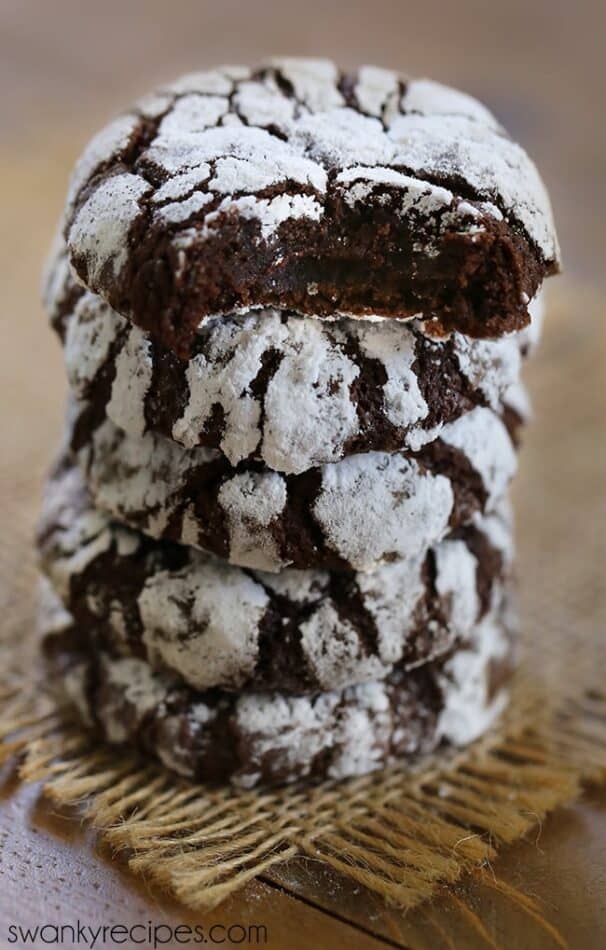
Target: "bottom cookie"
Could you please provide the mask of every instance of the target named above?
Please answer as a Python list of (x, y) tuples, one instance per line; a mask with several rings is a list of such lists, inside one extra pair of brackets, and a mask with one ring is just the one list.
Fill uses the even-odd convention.
[(338, 779), (364, 774), (396, 762), (408, 762), (443, 745), (462, 746), (477, 738), (490, 727), (507, 702), (505, 685), (511, 671), (511, 640), (502, 612), (491, 611), (477, 626), (472, 641), (449, 656), (411, 671), (397, 670), (384, 680), (368, 682), (341, 690), (296, 697), (273, 691), (232, 694), (217, 690), (197, 692), (172, 675), (154, 672), (144, 659), (114, 658), (103, 651), (78, 647), (85, 639), (74, 635), (72, 619), (47, 585), (40, 620), (45, 637), (45, 653), (58, 694), (109, 743), (133, 745), (159, 758), (167, 767), (183, 775), (206, 781), (229, 781), (242, 788), (288, 782), (306, 778)]

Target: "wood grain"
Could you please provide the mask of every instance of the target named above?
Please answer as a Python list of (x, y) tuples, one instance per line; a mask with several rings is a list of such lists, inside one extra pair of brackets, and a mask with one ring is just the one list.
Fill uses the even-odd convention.
[[(264, 926), (267, 932), (267, 945), (271, 947), (291, 947), (296, 950), (312, 946), (320, 933), (326, 945), (338, 950), (346, 950), (354, 944), (364, 950), (376, 950), (382, 943), (363, 930), (290, 895), (284, 890), (260, 881), (249, 886), (234, 900), (229, 900), (214, 913), (195, 915), (155, 894), (96, 848), (94, 834), (84, 826), (76, 814), (56, 814), (45, 800), (39, 797), (38, 788), (19, 786), (9, 777), (2, 790), (3, 797), (0, 812), (0, 946), (4, 946), (10, 924), (25, 926), (73, 924), (78, 920), (94, 929), (100, 926), (146, 924), (151, 919), (156, 925), (201, 924), (207, 932), (213, 925)], [(182, 946), (176, 939), (162, 945), (168, 947)], [(241, 932), (236, 929), (236, 943)]]
[[(392, 946), (423, 950), (453, 946), (473, 950), (489, 946), (488, 936), (507, 949), (516, 941), (526, 950), (558, 946), (546, 926), (518, 906), (514, 897), (503, 897), (494, 885), (495, 879), (542, 900), (544, 917), (574, 949), (606, 944), (606, 791), (591, 789), (584, 801), (557, 813), (528, 840), (508, 849), (482, 881), (467, 881), (432, 904), (405, 916), (386, 907), (374, 896), (354, 887), (307, 860), (250, 885), (211, 914), (198, 915), (176, 905), (131, 876), (120, 862), (97, 848), (94, 834), (75, 813), (56, 813), (35, 786), (24, 787), (7, 774), (0, 790), (0, 947), (4, 947), (9, 924), (28, 926), (82, 922), (92, 927), (136, 924), (201, 925), (207, 930), (214, 924), (264, 925), (270, 947), (368, 948)], [(477, 920), (483, 921), (487, 936), (477, 931)], [(473, 908), (477, 917), (470, 919), (467, 907)]]
[[(232, 0), (210, 3), (106, 0), (101, 6), (66, 0), (43, 4), (26, 0), (0, 3), (0, 80), (2, 87), (0, 176), (3, 345), (0, 349), (0, 374), (14, 396), (14, 410), (1, 439), (21, 458), (24, 476), (39, 478), (60, 429), (64, 384), (59, 350), (47, 330), (38, 303), (38, 274), (61, 204), (69, 169), (83, 141), (106, 115), (152, 83), (189, 68), (225, 60), (255, 60), (272, 51), (333, 54), (346, 64), (373, 60), (457, 83), (487, 98), (535, 154), (551, 185), (571, 273), (601, 276), (606, 199), (600, 186), (606, 127), (595, 119), (593, 103), (600, 85), (605, 12), (603, 3), (512, 2), (496, 7), (468, 0), (456, 4), (378, 0), (371, 4), (353, 0), (346, 6), (311, 0), (296, 6), (268, 0), (245, 6)], [(6, 944), (8, 923), (73, 922), (77, 917), (92, 925), (117, 923), (259, 923), (267, 926), (270, 947), (404, 947), (415, 948), (518, 946), (523, 950), (559, 946), (555, 936), (494, 884), (500, 881), (541, 899), (546, 920), (557, 927), (571, 948), (606, 945), (606, 791), (588, 790), (585, 800), (554, 815), (534, 837), (507, 850), (484, 878), (467, 881), (456, 891), (406, 917), (310, 862), (301, 862), (253, 884), (213, 914), (202, 918), (172, 904), (129, 875), (120, 862), (97, 850), (94, 835), (74, 813), (57, 815), (34, 787), (20, 787), (9, 770), (0, 774), (0, 948)], [(27, 427), (34, 414), (47, 435), (44, 444), (32, 443)], [(563, 335), (553, 347), (574, 348), (579, 335)], [(31, 352), (42, 371), (32, 372)], [(465, 909), (470, 900), (477, 917)]]

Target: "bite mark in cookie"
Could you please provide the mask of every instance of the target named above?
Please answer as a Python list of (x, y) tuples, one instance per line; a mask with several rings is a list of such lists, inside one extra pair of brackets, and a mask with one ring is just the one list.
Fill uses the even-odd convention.
[(198, 334), (194, 353), (186, 363), (113, 311), (102, 299), (81, 290), (74, 305), (74, 282), (61, 255), (55, 266), (64, 270), (64, 282), (55, 282), (47, 299), (52, 321), (63, 341), (68, 380), (77, 397), (94, 405), (97, 419), (106, 413), (115, 424), (129, 433), (159, 432), (191, 449), (201, 445), (220, 449), (233, 466), (253, 458), (284, 474), (299, 474), (311, 467), (365, 451), (417, 450), (438, 436), (443, 425), (482, 404), (499, 412), (512, 403), (521, 416), (526, 411), (516, 398), (522, 354), (528, 351), (540, 328), (540, 300), (532, 304), (533, 322), (529, 328), (496, 341), (470, 340), (457, 333), (442, 341), (428, 338), (420, 321), (360, 321), (344, 318), (324, 322), (269, 308), (208, 320)]
[(369, 70), (347, 75), (327, 61), (279, 60), (257, 70), (218, 70), (186, 77), (111, 124), (89, 146), (75, 169), (66, 210), (65, 233), (72, 261), (82, 280), (116, 309), (185, 357), (190, 354), (200, 322), (209, 315), (257, 306), (276, 306), (314, 315), (352, 314), (409, 317), (422, 314), (439, 334), (457, 330), (475, 337), (498, 336), (528, 323), (527, 306), (545, 276), (558, 268), (559, 253), (548, 198), (533, 163), (480, 104), (452, 89), (386, 72), (384, 84), (368, 83)]

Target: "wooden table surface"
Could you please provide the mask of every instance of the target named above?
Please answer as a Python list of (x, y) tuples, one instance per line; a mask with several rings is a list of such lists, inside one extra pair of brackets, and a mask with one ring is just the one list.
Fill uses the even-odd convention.
[[(25, 468), (41, 467), (46, 449), (28, 442), (27, 423), (33, 412), (44, 420), (50, 438), (59, 431), (64, 385), (60, 354), (45, 327), (37, 300), (39, 269), (60, 208), (68, 170), (83, 142), (104, 117), (157, 80), (216, 61), (257, 60), (270, 51), (331, 54), (348, 64), (369, 60), (452, 81), (485, 98), (535, 155), (551, 187), (570, 272), (576, 280), (599, 281), (603, 264), (606, 202), (601, 180), (606, 128), (596, 117), (605, 16), (603, 3), (512, 0), (502, 8), (471, 0), (401, 3), (384, 0), (331, 5), (310, 0), (299, 6), (275, 0), (245, 5), (227, 0), (211, 3), (108, 0), (99, 6), (75, 0), (0, 0), (1, 153), (0, 170), (3, 345), (0, 349), (0, 370), (15, 394), (15, 412), (1, 439), (19, 453)], [(459, 890), (405, 917), (307, 863), (256, 882), (208, 917), (194, 916), (134, 880), (118, 862), (99, 852), (94, 837), (75, 814), (56, 815), (34, 787), (21, 787), (9, 768), (0, 774), (0, 947), (10, 946), (8, 925), (83, 922), (92, 925), (145, 923), (264, 924), (270, 947), (507, 947), (517, 944), (524, 950), (562, 945), (562, 937), (572, 949), (606, 945), (606, 791), (588, 788), (583, 800), (554, 814), (529, 839), (505, 851), (484, 879), (464, 882)], [(560, 938), (495, 886), (501, 881), (542, 901), (544, 917), (559, 930)], [(42, 348), (46, 369), (44, 379), (27, 376), (30, 347)], [(470, 900), (478, 918), (467, 910)]]

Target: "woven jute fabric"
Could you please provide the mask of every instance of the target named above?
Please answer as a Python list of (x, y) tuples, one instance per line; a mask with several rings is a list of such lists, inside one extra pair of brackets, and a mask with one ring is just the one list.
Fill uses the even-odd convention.
[[(0, 547), (0, 594), (2, 633), (0, 640), (0, 759), (17, 758), (23, 779), (41, 781), (47, 795), (61, 805), (79, 805), (107, 843), (127, 859), (131, 868), (193, 908), (211, 908), (255, 876), (300, 855), (313, 857), (403, 909), (413, 907), (442, 886), (492, 860), (500, 847), (520, 837), (554, 808), (577, 797), (584, 782), (606, 775), (606, 692), (602, 675), (606, 656), (606, 435), (606, 334), (600, 299), (563, 289), (551, 294), (544, 344), (527, 373), (536, 413), (524, 441), (516, 495), (521, 656), (509, 710), (491, 734), (465, 751), (424, 761), (412, 772), (396, 769), (347, 782), (288, 787), (270, 792), (241, 792), (189, 783), (132, 754), (97, 745), (73, 723), (64, 720), (47, 696), (38, 669), (35, 618), (36, 567), (32, 540), (45, 464), (53, 450), (32, 405), (32, 423), (19, 432), (9, 426), (11, 394), (3, 391), (0, 410), (12, 436), (0, 467), (3, 535)], [(33, 356), (27, 372), (45, 372)]]

